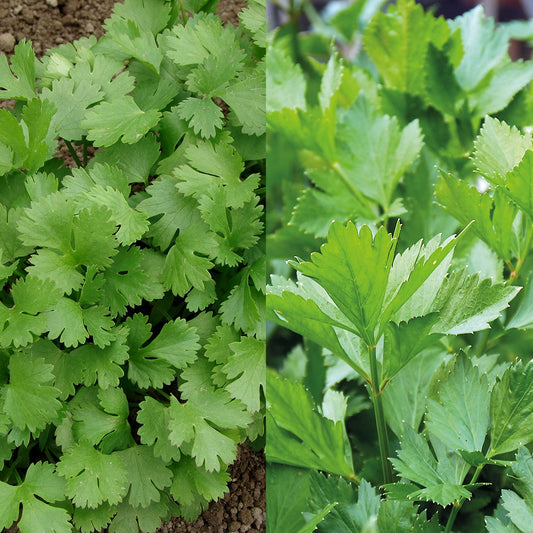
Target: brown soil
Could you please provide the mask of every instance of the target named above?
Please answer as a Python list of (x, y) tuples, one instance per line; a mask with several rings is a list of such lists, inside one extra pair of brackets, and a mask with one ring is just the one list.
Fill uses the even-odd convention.
[(247, 446), (241, 446), (236, 462), (229, 468), (232, 479), (230, 490), (223, 499), (212, 503), (197, 521), (188, 524), (180, 518), (164, 524), (156, 533), (227, 533), (265, 532), (265, 510), (266, 506), (265, 493), (265, 462), (263, 454), (254, 452)]
[(99, 37), (103, 34), (102, 23), (110, 14), (115, 1), (111, 0), (0, 0), (0, 51), (10, 53), (16, 43), (24, 38), (32, 40), (36, 54), (40, 56), (48, 48), (86, 36), (94, 34)]
[[(16, 43), (25, 38), (32, 40), (37, 55), (41, 57), (48, 48), (86, 36), (95, 35), (99, 37), (103, 34), (102, 27), (103, 22), (111, 13), (115, 0), (0, 0), (0, 51), (10, 56)], [(161, 526), (157, 533), (226, 533), (265, 532), (265, 464), (263, 452), (254, 452), (247, 446), (240, 446), (236, 462), (230, 469), (232, 480), (229, 491), (223, 499), (212, 503), (195, 523), (186, 523), (179, 517)], [(243, 0), (220, 0), (216, 11), (225, 22), (236, 24), (238, 20), (238, 13), (247, 3)], [(16, 533), (16, 528), (3, 533)]]

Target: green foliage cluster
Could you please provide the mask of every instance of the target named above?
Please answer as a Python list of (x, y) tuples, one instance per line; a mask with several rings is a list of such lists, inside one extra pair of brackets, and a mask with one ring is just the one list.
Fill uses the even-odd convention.
[[(172, 515), (192, 519), (228, 490), (228, 466), (235, 460), (238, 442), (258, 440), (263, 433), (265, 255), (264, 250), (264, 146), (265, 52), (264, 1), (252, 0), (240, 16), (240, 26), (224, 26), (209, 1), (128, 0), (115, 6), (102, 39), (86, 38), (48, 50), (43, 59), (36, 58), (29, 42), (19, 42), (10, 61), (0, 56), (0, 98), (15, 102), (0, 112), (0, 530), (17, 522), (22, 533), (108, 530), (112, 533), (151, 532)], [(57, 154), (58, 144), (66, 144), (78, 166), (70, 170)]]
[(314, 22), (314, 31), (299, 35), (288, 25), (271, 34), (267, 59), (268, 257), (267, 317), (271, 320), (267, 390), (268, 532), (300, 532), (530, 532), (533, 513), (533, 367), (531, 346), (533, 321), (533, 181), (532, 98), (533, 62), (508, 58), (509, 29), (486, 18), (480, 6), (451, 21), (435, 17), (412, 0), (401, 0), (366, 21), (376, 2), (357, 2), (323, 21), (306, 2), (290, 6), (305, 11)]

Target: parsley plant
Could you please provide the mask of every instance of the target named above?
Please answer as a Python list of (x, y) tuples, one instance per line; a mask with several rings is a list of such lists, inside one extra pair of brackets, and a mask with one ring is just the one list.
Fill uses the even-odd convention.
[[(449, 22), (426, 11), (412, 0), (401, 0), (369, 18), (375, 3), (357, 2), (323, 21), (307, 2), (299, 4), (315, 24), (312, 32), (297, 34), (288, 25), (270, 36), (267, 71), (268, 177), (268, 236), (271, 283), (267, 290), (267, 317), (282, 328), (271, 327), (267, 387), (268, 531), (274, 533), (393, 531), (442, 532), (531, 532), (533, 480), (533, 367), (531, 347), (533, 301), (531, 249), (533, 242), (533, 142), (527, 127), (533, 124), (531, 101), (532, 61), (511, 61), (507, 54), (511, 29), (485, 18), (481, 6)], [(298, 495), (287, 505), (287, 495)]]

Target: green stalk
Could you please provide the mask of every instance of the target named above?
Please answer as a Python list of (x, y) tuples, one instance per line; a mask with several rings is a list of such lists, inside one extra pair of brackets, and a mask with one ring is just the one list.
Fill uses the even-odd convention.
[[(179, 5), (183, 24), (185, 24), (186, 23), (188, 19), (184, 5), (182, 0), (179, 0)], [(205, 8), (205, 5), (202, 7)]]
[(86, 167), (88, 162), (88, 147), (86, 138), (84, 136), (83, 143), (83, 166)]
[(368, 203), (364, 196), (360, 191), (354, 184), (346, 175), (340, 166), (338, 162), (334, 162), (336, 163), (331, 164), (331, 167), (338, 177), (340, 177), (343, 182), (356, 199), (363, 205)]
[(533, 227), (529, 227), (529, 234), (524, 248), (522, 251), (521, 256), (518, 260), (513, 270), (512, 266), (510, 276), (508, 281), (511, 285), (516, 284), (520, 275), (522, 267), (523, 267), (531, 248), (533, 240)]
[[(445, 533), (451, 533), (453, 525), (458, 514), (462, 506), (467, 499), (463, 496), (459, 501), (455, 502), (446, 525)], [(485, 465), (479, 465), (474, 473), (470, 482), (470, 484), (474, 484), (479, 477), (484, 466)]]
[(68, 140), (64, 139), (63, 139), (69, 151), (72, 156), (78, 167), (83, 167), (83, 165), (76, 152), (73, 146)]
[(390, 454), (389, 442), (383, 407), (378, 370), (376, 352), (376, 345), (368, 346), (371, 374), (371, 387), (372, 399), (377, 429), (381, 463), (384, 483), (388, 484), (393, 482), (393, 474), (391, 465), (389, 460)]

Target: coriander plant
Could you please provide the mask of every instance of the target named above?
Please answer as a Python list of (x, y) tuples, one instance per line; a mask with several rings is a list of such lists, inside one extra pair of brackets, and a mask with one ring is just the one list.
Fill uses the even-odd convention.
[[(13, 103), (0, 111), (0, 530), (16, 523), (22, 533), (108, 530), (114, 532), (152, 531), (172, 515), (190, 520), (228, 490), (228, 466), (235, 460), (238, 442), (259, 442), (263, 431), (265, 258), (263, 232), (265, 52), (264, 3), (254, 0), (241, 12), (239, 27), (224, 26), (208, 1), (127, 0), (116, 5), (101, 39), (87, 38), (49, 50), (42, 59), (36, 59), (30, 42), (19, 42), (10, 61), (0, 56), (0, 97)], [(67, 145), (77, 166), (71, 170), (57, 154), (58, 143)]]
[[(268, 177), (268, 266), (271, 275), (266, 297), (270, 348), (267, 390), (268, 532), (477, 532), (530, 531), (532, 513), (533, 365), (531, 361), (533, 209), (530, 205), (533, 143), (527, 127), (533, 123), (530, 101), (533, 64), (529, 61), (512, 62), (507, 55), (509, 32), (484, 16), (481, 6), (449, 22), (426, 12), (412, 0), (400, 0), (367, 22), (361, 12), (350, 28), (339, 16), (316, 21), (313, 32), (298, 34), (289, 26), (270, 35), (267, 71)], [(299, 494), (289, 506), (286, 494)]]

